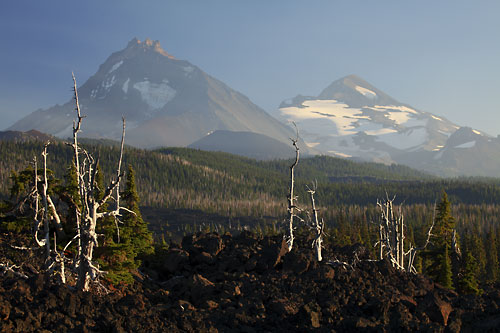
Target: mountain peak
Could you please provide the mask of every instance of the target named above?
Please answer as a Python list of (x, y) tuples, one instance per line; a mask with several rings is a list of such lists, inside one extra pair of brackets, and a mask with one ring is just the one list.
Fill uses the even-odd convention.
[(401, 105), (401, 103), (395, 100), (357, 75), (351, 74), (333, 82), (321, 92), (317, 98), (327, 100), (336, 100), (347, 104), (352, 107), (358, 107), (381, 105)]
[(176, 58), (164, 50), (161, 46), (159, 41), (157, 40), (152, 40), (148, 38), (147, 38), (143, 41), (141, 41), (135, 37), (127, 44), (127, 49), (142, 49), (145, 51), (152, 51), (160, 54), (170, 59), (174, 59)]

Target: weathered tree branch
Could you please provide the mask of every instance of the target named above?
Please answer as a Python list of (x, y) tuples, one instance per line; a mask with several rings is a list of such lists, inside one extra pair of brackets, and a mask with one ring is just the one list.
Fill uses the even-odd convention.
[(288, 204), (288, 211), (289, 215), (288, 224), (287, 228), (286, 228), (284, 237), (287, 243), (288, 247), (288, 251), (292, 251), (294, 239), (293, 231), (294, 227), (293, 226), (294, 217), (296, 217), (295, 211), (296, 207), (295, 202), (296, 198), (294, 195), (294, 169), (299, 161), (299, 148), (297, 144), (299, 136), (297, 127), (295, 123), (293, 123), (296, 129), (296, 138), (294, 139), (290, 138), (295, 149), (295, 159), (290, 168), (290, 190), (289, 194), (287, 198)]
[(313, 214), (312, 227), (316, 233), (315, 238), (312, 245), (316, 250), (317, 260), (322, 262), (322, 241), (323, 243), (322, 236), (324, 228), (324, 223), (323, 219), (319, 223), (318, 216), (318, 210), (316, 207), (314, 195), (316, 191), (317, 187), (317, 182), (315, 182), (312, 189), (307, 186), (307, 190), (310, 195), (311, 205)]

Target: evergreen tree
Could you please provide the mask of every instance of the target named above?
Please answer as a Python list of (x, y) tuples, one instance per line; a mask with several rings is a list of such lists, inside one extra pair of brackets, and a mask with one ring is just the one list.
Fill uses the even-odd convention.
[(437, 211), (435, 225), (435, 231), (441, 245), (445, 246), (449, 249), (451, 249), (453, 232), (455, 228), (455, 220), (451, 213), (451, 204), (448, 198), (447, 193), (443, 191), (442, 197), (440, 202), (437, 206)]
[(439, 283), (446, 288), (453, 289), (452, 276), (452, 270), (451, 259), (449, 255), (448, 249), (445, 245), (444, 252), (438, 257), (439, 269), (439, 273), (436, 278), (435, 281)]
[(486, 267), (487, 262), (486, 253), (484, 245), (483, 238), (480, 232), (479, 227), (476, 223), (473, 227), (473, 232), (471, 232), (471, 237), (470, 252), (475, 259), (478, 266), (477, 271), (478, 269), (477, 276), (481, 278), (479, 279), (481, 283), (486, 282)]
[(429, 251), (425, 254), (430, 260), (431, 264), (427, 267), (426, 272), (433, 280), (449, 288), (453, 288), (452, 275), (452, 269), (450, 253), (452, 246), (453, 231), (455, 227), (455, 221), (451, 214), (451, 205), (448, 199), (447, 193), (443, 191), (443, 194), (440, 202), (437, 206), (437, 212), (435, 220), (434, 235), (433, 245)]
[(487, 259), (486, 270), (486, 282), (491, 283), (497, 282), (499, 278), (499, 263), (497, 253), (497, 244), (496, 233), (493, 227), (491, 227), (487, 235), (486, 248)]
[[(130, 242), (134, 252), (138, 258), (142, 258), (153, 253), (153, 241), (152, 234), (148, 229), (147, 224), (143, 219), (139, 207), (139, 195), (138, 197), (135, 181), (135, 171), (130, 164), (128, 167), (125, 190), (121, 196), (124, 206), (132, 212), (124, 212), (122, 222), (123, 222), (122, 233), (123, 242)], [(137, 265), (141, 264), (139, 261)]]
[[(105, 218), (102, 222), (101, 226), (104, 237), (104, 246), (99, 248), (100, 260), (104, 270), (108, 272), (107, 278), (114, 284), (121, 282), (129, 283), (133, 282), (132, 272), (142, 264), (140, 259), (154, 252), (152, 234), (147, 228), (147, 224), (143, 220), (139, 208), (139, 197), (136, 190), (134, 170), (129, 166), (126, 182), (125, 189), (121, 194), (121, 205), (132, 212), (126, 212), (122, 211), (122, 217), (120, 218), (119, 229), (120, 236), (118, 239), (115, 222), (113, 218)], [(96, 178), (100, 192), (104, 189), (99, 186), (101, 179)]]
[(479, 286), (478, 288), (477, 273), (478, 266), (475, 259), (468, 250), (464, 255), (464, 266), (462, 270), (461, 275), (458, 281), (459, 292), (465, 294), (478, 294), (480, 291)]

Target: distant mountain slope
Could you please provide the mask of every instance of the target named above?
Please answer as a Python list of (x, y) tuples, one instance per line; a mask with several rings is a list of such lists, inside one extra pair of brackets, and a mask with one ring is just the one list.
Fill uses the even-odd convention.
[(43, 141), (54, 140), (54, 137), (35, 130), (31, 130), (26, 132), (18, 131), (0, 131), (0, 141), (13, 141), (17, 142), (38, 141)]
[[(273, 216), (279, 219), (286, 214), (286, 196), (289, 183), (289, 167), (292, 160), (259, 161), (226, 153), (203, 151), (185, 148), (166, 148), (154, 151), (126, 147), (123, 165), (131, 164), (136, 171), (136, 183), (143, 206), (195, 209), (230, 216)], [(435, 198), (445, 189), (454, 203), (486, 204), (497, 203), (500, 199), (500, 179), (473, 180), (467, 179), (450, 180), (434, 178), (404, 166), (354, 162), (349, 160), (324, 156), (317, 156), (312, 158), (302, 158), (296, 170), (296, 187), (299, 203), (305, 207), (309, 205), (306, 187), (314, 180), (318, 181), (317, 201), (323, 207), (332, 207), (346, 205), (374, 205), (377, 199), (396, 194), (398, 199), (408, 204), (417, 203), (434, 203)], [(39, 141), (20, 142), (10, 141), (0, 141), (0, 199), (8, 198), (12, 171), (23, 170), (30, 165), (34, 155), (40, 156), (44, 143)], [(71, 147), (57, 140), (48, 147), (48, 166), (64, 185), (64, 177), (72, 158)], [(101, 168), (106, 180), (115, 175), (119, 151), (115, 145), (85, 144), (85, 148), (99, 158)], [(325, 215), (332, 210), (324, 210)]]
[(285, 159), (295, 156), (295, 151), (291, 143), (287, 145), (282, 142), (264, 135), (250, 132), (235, 132), (218, 130), (195, 142), (187, 147), (209, 151), (219, 151), (254, 158), (261, 160), (276, 159)]
[[(253, 103), (245, 96), (212, 77), (188, 61), (176, 59), (161, 48), (159, 42), (147, 39), (142, 42), (134, 38), (125, 49), (114, 53), (100, 66), (98, 71), (79, 88), (79, 96), (83, 114), (87, 115), (81, 136), (97, 138), (119, 139), (121, 132), (121, 116), (125, 116), (127, 120), (127, 141), (131, 146), (150, 148), (165, 146), (186, 146), (217, 130), (245, 131), (263, 134), (288, 144), (288, 138), (294, 135), (293, 130), (279, 122)], [(63, 138), (71, 136), (72, 121), (75, 117), (73, 102), (69, 102), (63, 105), (57, 105), (45, 110), (39, 110), (18, 121), (8, 129), (24, 131), (34, 129)]]
[[(309, 146), (325, 154), (361, 160), (381, 162), (386, 164), (397, 163), (446, 176), (465, 175), (498, 176), (500, 168), (500, 146), (488, 135), (478, 131), (460, 127), (446, 119), (414, 108), (398, 101), (357, 76), (351, 75), (333, 82), (316, 97), (299, 95), (281, 103), (277, 116), (286, 121), (295, 121), (300, 129), (301, 135)], [(465, 132), (474, 134), (477, 138), (469, 140), (470, 146), (455, 145), (455, 141), (460, 137), (462, 141)], [(477, 141), (479, 145), (472, 145), (471, 141)], [(473, 165), (471, 160), (479, 160)]]

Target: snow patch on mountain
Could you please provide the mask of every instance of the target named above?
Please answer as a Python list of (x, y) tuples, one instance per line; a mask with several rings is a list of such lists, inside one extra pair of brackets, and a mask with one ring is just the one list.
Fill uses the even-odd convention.
[(374, 92), (366, 88), (359, 86), (357, 86), (355, 87), (356, 91), (357, 91), (364, 96), (370, 99), (375, 99), (377, 96), (378, 95)]
[(194, 67), (192, 66), (187, 66), (183, 67), (184, 74), (185, 76), (189, 76), (194, 70)]
[(392, 111), (387, 113), (386, 117), (392, 120), (397, 124), (401, 125), (406, 123), (412, 118), (408, 112), (402, 112), (398, 111), (396, 112)]
[(128, 90), (128, 86), (130, 81), (130, 78), (127, 78), (127, 79), (122, 86), (122, 89), (125, 94), (127, 94)]
[(116, 82), (116, 78), (114, 74), (111, 78), (109, 77), (104, 81), (101, 83), (101, 87), (106, 91), (108, 91), (113, 87)]
[[(455, 148), (471, 148), (475, 146), (476, 145), (476, 141), (474, 140), (469, 142), (468, 142), (455, 146)], [(475, 130), (474, 132), (476, 132)]]
[(152, 108), (150, 109), (159, 109), (163, 107), (174, 98), (176, 94), (176, 90), (175, 90), (167, 84), (169, 82), (166, 80), (159, 84), (150, 82), (149, 80), (145, 80), (140, 82), (134, 83), (133, 88), (139, 91), (141, 95), (142, 100)]
[(123, 63), (123, 60), (120, 61), (112, 66), (112, 67), (108, 72), (108, 74), (113, 72), (119, 68)]
[(357, 126), (356, 122), (361, 119), (369, 119), (369, 117), (363, 116), (361, 110), (356, 108), (351, 108), (346, 104), (341, 103), (336, 100), (309, 100), (303, 102), (302, 107), (288, 107), (280, 109), (283, 115), (292, 118), (297, 121), (315, 119), (323, 119), (334, 124), (336, 129), (337, 135), (346, 135), (353, 134)]
[(387, 111), (392, 110), (396, 111), (407, 112), (415, 114), (417, 114), (419, 113), (415, 110), (409, 107), (405, 106), (401, 106), (389, 105), (385, 106), (381, 105), (376, 105), (372, 107), (366, 107), (368, 108), (377, 111)]
[(412, 128), (405, 131), (401, 132), (396, 131), (382, 135), (378, 135), (377, 138), (378, 141), (386, 143), (388, 145), (401, 150), (406, 149), (417, 147), (424, 144), (428, 139), (427, 130), (422, 127), (420, 128)]

